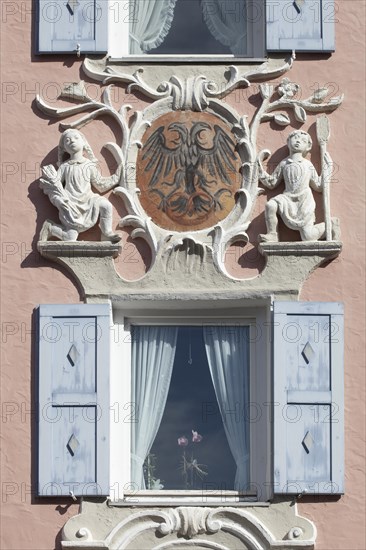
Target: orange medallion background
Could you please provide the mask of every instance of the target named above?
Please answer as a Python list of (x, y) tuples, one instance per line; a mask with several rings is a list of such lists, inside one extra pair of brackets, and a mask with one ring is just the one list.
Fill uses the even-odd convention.
[[(228, 126), (218, 117), (209, 113), (200, 113), (188, 111), (180, 111), (166, 114), (156, 119), (145, 133), (142, 139), (143, 146), (138, 153), (136, 170), (137, 186), (141, 190), (140, 199), (143, 208), (156, 224), (164, 229), (176, 231), (199, 230), (211, 227), (226, 217), (234, 207), (236, 191), (240, 188), (241, 178), (240, 170), (241, 162), (238, 154), (234, 149), (236, 141)], [(174, 160), (168, 174), (163, 169), (151, 184), (159, 158), (168, 150), (173, 151), (184, 151), (184, 145), (177, 129), (167, 129), (173, 122), (184, 126), (189, 134), (197, 123), (209, 124), (211, 129), (203, 129), (197, 134), (204, 151), (209, 152), (215, 145), (214, 141), (215, 135), (214, 126), (219, 127), (234, 144), (230, 148), (235, 158), (229, 158), (234, 169), (229, 168), (224, 162), (219, 162), (225, 171), (227, 181), (223, 182), (217, 170), (215, 159), (211, 160), (215, 172), (214, 176), (208, 171), (207, 166), (192, 168), (192, 162), (188, 162), (191, 166), (187, 170), (187, 161), (184, 169), (178, 160), (178, 168)], [(153, 150), (148, 151), (148, 141), (160, 127), (164, 127), (162, 134), (166, 142), (160, 147), (156, 144)], [(205, 208), (198, 209), (183, 207), (179, 210), (171, 206), (178, 202), (189, 205), (193, 199), (200, 202), (201, 198)], [(189, 171), (194, 172), (194, 177), (190, 180), (195, 182), (195, 191), (190, 195), (186, 189), (187, 175)], [(200, 178), (206, 185), (202, 186), (197, 183)], [(197, 166), (196, 157), (193, 156), (193, 166)], [(219, 200), (214, 200), (215, 192)], [(165, 200), (165, 212), (163, 206)]]

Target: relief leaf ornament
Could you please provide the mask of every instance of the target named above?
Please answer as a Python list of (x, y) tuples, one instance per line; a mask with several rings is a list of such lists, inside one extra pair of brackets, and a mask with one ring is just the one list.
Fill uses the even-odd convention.
[(43, 113), (47, 114), (51, 118), (57, 118), (61, 119), (73, 116), (88, 111), (87, 114), (69, 123), (60, 123), (61, 130), (72, 129), (79, 129), (89, 124), (94, 120), (103, 116), (111, 117), (118, 125), (121, 131), (121, 139), (120, 143), (108, 143), (104, 145), (113, 155), (117, 163), (122, 163), (126, 166), (127, 158), (127, 153), (130, 146), (130, 135), (136, 125), (141, 123), (148, 127), (149, 121), (142, 122), (140, 117), (136, 113), (131, 119), (132, 124), (129, 124), (128, 112), (133, 108), (127, 104), (122, 104), (119, 110), (114, 107), (111, 98), (113, 84), (108, 86), (102, 91), (101, 101), (94, 100), (88, 96), (85, 88), (84, 81), (80, 82), (66, 85), (61, 92), (58, 98), (74, 102), (81, 102), (68, 107), (52, 107), (47, 104), (40, 95), (36, 95), (36, 101), (37, 105)]
[(174, 75), (167, 81), (163, 81), (154, 88), (143, 79), (144, 70), (141, 66), (131, 74), (121, 72), (118, 67), (111, 65), (103, 67), (99, 63), (87, 58), (84, 60), (83, 69), (86, 74), (94, 80), (101, 80), (103, 84), (120, 83), (128, 85), (126, 92), (130, 93), (138, 91), (147, 97), (156, 101), (160, 99), (172, 97), (172, 110), (188, 110), (201, 111), (209, 105), (210, 99), (222, 99), (238, 87), (249, 87), (250, 83), (280, 76), (291, 68), (295, 57), (293, 53), (281, 66), (273, 68), (269, 63), (265, 62), (255, 69), (251, 69), (241, 74), (239, 69), (233, 65), (228, 67), (225, 74), (226, 82), (218, 84), (202, 75), (183, 78)]

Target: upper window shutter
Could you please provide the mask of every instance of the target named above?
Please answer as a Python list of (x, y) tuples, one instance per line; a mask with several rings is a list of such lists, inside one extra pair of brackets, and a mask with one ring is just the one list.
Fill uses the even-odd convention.
[(37, 15), (38, 29), (38, 53), (70, 53), (74, 52), (87, 53), (106, 53), (108, 48), (108, 0), (38, 0), (38, 11)]
[(84, 305), (40, 305), (39, 311), (39, 453), (38, 494), (43, 496), (60, 495), (105, 495), (109, 495), (109, 374), (110, 308), (108, 304), (88, 304)]
[(274, 302), (274, 493), (338, 494), (343, 493), (343, 357), (343, 305), (338, 303), (296, 302)]
[(266, 8), (267, 14), (267, 51), (302, 51), (306, 52), (317, 51), (332, 52), (335, 48), (335, 35), (336, 7), (333, 0), (267, 0)]

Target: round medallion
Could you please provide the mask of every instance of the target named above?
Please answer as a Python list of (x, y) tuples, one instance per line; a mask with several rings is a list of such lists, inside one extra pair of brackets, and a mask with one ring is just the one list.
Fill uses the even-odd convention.
[(236, 191), (240, 188), (240, 159), (235, 147), (235, 142), (228, 126), (218, 117), (209, 113), (199, 113), (188, 111), (170, 112), (158, 118), (144, 134), (137, 160), (137, 185), (141, 192), (140, 201), (143, 208), (156, 224), (165, 229), (177, 231), (199, 230), (211, 227), (226, 217), (234, 207)]

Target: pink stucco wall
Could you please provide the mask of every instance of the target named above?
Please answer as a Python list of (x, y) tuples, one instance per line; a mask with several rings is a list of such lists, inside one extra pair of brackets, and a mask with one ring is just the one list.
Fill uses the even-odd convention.
[[(36, 500), (31, 490), (35, 468), (35, 434), (32, 429), (35, 412), (32, 311), (40, 303), (79, 302), (79, 291), (67, 274), (41, 258), (36, 251), (39, 230), (46, 217), (55, 217), (56, 212), (38, 188), (39, 164), (55, 162), (59, 132), (57, 123), (51, 123), (38, 111), (33, 102), (36, 93), (41, 93), (52, 103), (63, 84), (80, 79), (80, 61), (73, 57), (31, 57), (32, 23), (29, 1), (1, 1), (2, 24), (1, 50), (2, 92), (1, 105), (1, 223), (2, 317), (1, 398), (2, 412), (1, 425), (1, 549), (52, 549), (57, 543), (59, 530), (69, 517), (78, 511), (68, 500)], [(336, 29), (337, 51), (331, 57), (299, 56), (290, 77), (300, 84), (308, 96), (315, 87), (331, 83), (335, 95), (345, 93), (345, 104), (331, 116), (332, 136), (329, 147), (338, 169), (332, 188), (332, 214), (340, 216), (344, 249), (339, 258), (312, 274), (302, 289), (301, 300), (344, 301), (346, 316), (345, 350), (346, 452), (346, 494), (338, 500), (319, 498), (300, 502), (300, 513), (315, 521), (318, 529), (317, 549), (363, 550), (366, 546), (364, 530), (365, 506), (365, 465), (364, 272), (365, 201), (364, 122), (365, 47), (364, 36), (365, 3), (358, 0), (337, 1), (338, 8)], [(274, 150), (284, 146), (288, 130), (266, 132), (262, 129), (261, 144)], [(239, 260), (244, 251), (237, 247), (232, 254), (231, 270), (237, 275), (254, 276), (256, 267)], [(101, 145), (111, 133), (103, 122), (96, 122), (93, 134), (86, 132), (99, 159)], [(116, 268), (132, 279), (144, 272), (142, 261), (129, 263), (127, 272), (121, 260)], [(244, 114), (248, 106), (237, 91), (229, 100), (236, 109)], [(314, 117), (310, 117), (304, 128), (314, 132)], [(128, 241), (123, 254), (132, 253)], [(102, 159), (103, 172), (107, 174), (108, 168)], [(120, 91), (119, 101), (124, 101), (124, 92)], [(263, 227), (263, 215), (257, 223)]]

